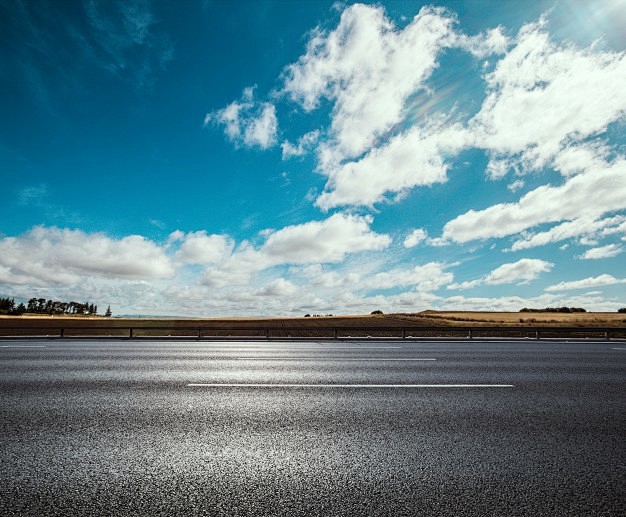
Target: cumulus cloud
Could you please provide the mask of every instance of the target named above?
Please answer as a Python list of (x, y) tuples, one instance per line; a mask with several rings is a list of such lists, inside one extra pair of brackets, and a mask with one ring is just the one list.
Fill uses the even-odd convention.
[(317, 288), (333, 288), (349, 286), (352, 287), (356, 286), (360, 281), (360, 275), (354, 272), (340, 273), (336, 271), (329, 271), (324, 269), (321, 264), (312, 264), (301, 269), (302, 274), (305, 276), (308, 285)]
[(349, 254), (365, 251), (379, 251), (389, 246), (391, 240), (389, 236), (372, 231), (370, 225), (373, 221), (372, 216), (361, 216), (339, 213), (320, 221), (312, 221), (298, 225), (287, 226), (279, 230), (268, 230), (263, 233), (265, 240), (261, 246), (257, 247), (245, 242), (240, 245), (228, 260), (217, 266), (208, 269), (204, 281), (210, 285), (221, 286), (231, 283), (247, 283), (253, 273), (281, 265), (336, 263), (341, 261)]
[(551, 285), (544, 290), (550, 292), (555, 291), (571, 290), (580, 289), (585, 289), (619, 284), (626, 283), (626, 279), (620, 279), (608, 274), (603, 274), (596, 277), (588, 277), (584, 279), (574, 281), (562, 282), (558, 284)]
[(446, 265), (436, 262), (431, 262), (424, 265), (419, 265), (412, 268), (398, 268), (387, 271), (377, 273), (362, 281), (361, 285), (366, 288), (373, 289), (388, 289), (396, 287), (415, 286), (416, 290), (423, 292), (435, 291), (442, 286), (448, 284), (453, 281), (453, 277), (452, 273), (444, 271)]
[(466, 145), (470, 135), (458, 125), (443, 127), (439, 125), (425, 129), (416, 126), (406, 132), (391, 138), (388, 143), (372, 150), (359, 160), (346, 163), (328, 171), (327, 191), (321, 194), (315, 203), (324, 210), (343, 205), (371, 205), (384, 199), (384, 195), (389, 192), (403, 193), (416, 186), (425, 186), (446, 181), (449, 164), (445, 159), (445, 155), (452, 154)]
[(605, 236), (617, 233), (626, 233), (626, 216), (619, 215), (602, 219), (590, 219), (578, 218), (571, 221), (564, 222), (545, 231), (527, 235), (513, 243), (510, 250), (515, 251), (536, 247), (558, 242), (568, 239), (584, 236), (588, 238), (593, 238), (596, 236)]
[(550, 40), (544, 20), (522, 27), (513, 47), (497, 64), (493, 72), (486, 75), (488, 94), (479, 113), (469, 122), (476, 135), (477, 145), (489, 151), (494, 158), (504, 156), (517, 159), (525, 169), (539, 169), (549, 165), (556, 155), (572, 142), (580, 142), (605, 130), (608, 125), (624, 116), (626, 108), (626, 91), (622, 86), (626, 81), (626, 54), (614, 52), (602, 52), (594, 47), (579, 49), (572, 45), (558, 45)]
[(479, 59), (495, 54), (501, 54), (505, 52), (510, 42), (504, 33), (502, 27), (497, 27), (475, 36), (468, 36), (464, 34), (455, 34), (453, 38), (455, 45), (466, 50)]
[[(626, 160), (621, 158), (609, 164), (604, 161), (603, 166), (569, 178), (560, 186), (543, 185), (527, 193), (516, 203), (501, 203), (479, 211), (471, 210), (450, 221), (444, 226), (443, 237), (448, 240), (464, 243), (473, 240), (512, 235), (541, 224), (580, 219), (596, 219), (606, 214), (626, 208)], [(589, 197), (590, 192), (597, 198), (603, 201), (598, 203), (590, 202)]]
[[(283, 91), (306, 110), (314, 110), (324, 98), (334, 103), (328, 139), (318, 145), (318, 170), (328, 177), (325, 190), (315, 202), (323, 210), (346, 205), (372, 205), (384, 200), (387, 193), (401, 194), (412, 188), (446, 181), (450, 162), (462, 149), (477, 148), (485, 151), (491, 156), (486, 173), (494, 179), (504, 177), (512, 168), (520, 173), (552, 166), (568, 177), (583, 171), (606, 168), (608, 147), (601, 142), (585, 141), (606, 130), (609, 125), (623, 117), (626, 109), (626, 94), (621, 85), (626, 81), (626, 56), (622, 53), (601, 51), (596, 45), (582, 50), (571, 44), (554, 43), (549, 37), (545, 20), (525, 25), (513, 39), (508, 40), (500, 27), (469, 37), (456, 30), (454, 17), (443, 10), (425, 6), (405, 28), (399, 29), (386, 16), (383, 8), (357, 4), (344, 9), (338, 27), (331, 31), (315, 30), (305, 54), (285, 69)], [(448, 47), (462, 48), (478, 58), (500, 53), (495, 67), (484, 76), (487, 96), (478, 112), (465, 123), (456, 123), (440, 122), (424, 119), (416, 123), (410, 120), (408, 107), (417, 93), (429, 91), (427, 82), (438, 63), (439, 54)], [(300, 152), (296, 146), (286, 143), (286, 154)], [(521, 189), (523, 179), (509, 184), (512, 191)]]
[(506, 263), (493, 270), (482, 278), (465, 282), (452, 284), (447, 287), (450, 289), (469, 289), (483, 284), (494, 285), (516, 283), (527, 283), (538, 278), (541, 273), (550, 272), (554, 264), (540, 259), (527, 259), (525, 258), (513, 263)]
[(206, 264), (218, 262), (229, 256), (234, 248), (234, 243), (230, 237), (222, 235), (208, 235), (206, 231), (201, 231), (185, 233), (179, 231), (171, 233), (169, 243), (178, 242), (179, 248), (175, 254), (175, 258), (181, 262), (187, 264)]
[(426, 239), (428, 236), (427, 232), (423, 229), (415, 229), (410, 233), (408, 234), (403, 243), (405, 248), (411, 248), (416, 246)]
[(603, 246), (592, 248), (585, 251), (580, 257), (581, 259), (586, 260), (594, 260), (614, 257), (622, 253), (624, 249), (622, 246), (615, 244), (611, 244)]
[(369, 216), (361, 216), (339, 213), (321, 221), (313, 221), (299, 225), (289, 226), (269, 234), (260, 251), (264, 255), (278, 261), (278, 263), (290, 263), (337, 262), (342, 260), (347, 253), (354, 253), (367, 250), (381, 250), (387, 247), (391, 241), (390, 237), (373, 232), (370, 228), (373, 218)]
[(507, 187), (511, 192), (515, 192), (521, 189), (525, 186), (525, 184), (524, 180), (519, 179), (510, 183)]
[(543, 272), (549, 272), (555, 264), (539, 259), (522, 259), (513, 263), (504, 264), (489, 273), (485, 279), (485, 283), (490, 284), (497, 284), (512, 283), (520, 281), (525, 283), (535, 279)]
[(135, 279), (171, 277), (174, 273), (174, 268), (170, 260), (159, 246), (141, 236), (133, 235), (116, 240), (100, 233), (86, 233), (82, 231), (39, 226), (20, 236), (0, 238), (0, 264), (3, 268), (2, 273), (2, 282), (23, 284), (27, 279), (31, 285), (73, 284), (86, 277), (117, 278)]
[(313, 148), (320, 138), (320, 130), (315, 130), (303, 135), (298, 141), (296, 145), (293, 144), (288, 141), (281, 142), (282, 155), (282, 159), (285, 160), (296, 157), (304, 156)]
[(282, 278), (278, 278), (255, 292), (255, 296), (268, 297), (276, 297), (283, 298), (291, 296), (295, 294), (299, 291), (298, 287), (291, 282)]
[(443, 298), (439, 297), (433, 302), (433, 306), (442, 308), (446, 310), (467, 311), (518, 311), (525, 307), (555, 307), (568, 306), (583, 307), (588, 310), (599, 311), (614, 311), (622, 306), (619, 302), (609, 301), (594, 293), (584, 293), (579, 295), (545, 293), (538, 296), (526, 297), (514, 296), (492, 297), (477, 297), (454, 296)]
[(453, 20), (440, 9), (424, 7), (408, 26), (399, 31), (386, 16), (383, 8), (356, 4), (344, 9), (338, 26), (330, 33), (317, 29), (309, 41), (306, 54), (285, 70), (284, 92), (308, 111), (318, 106), (321, 99), (325, 98), (334, 102), (333, 117), (330, 130), (331, 138), (326, 147), (323, 168), (358, 155), (372, 147), (375, 138), (389, 131), (402, 117), (402, 112), (406, 99), (421, 87), (436, 65), (436, 59), (451, 33)]
[(275, 106), (271, 103), (254, 101), (254, 87), (245, 88), (240, 101), (234, 101), (224, 108), (207, 114), (204, 121), (205, 126), (213, 123), (223, 127), (225, 134), (229, 140), (238, 145), (249, 147), (258, 147), (264, 150), (276, 144), (278, 125)]

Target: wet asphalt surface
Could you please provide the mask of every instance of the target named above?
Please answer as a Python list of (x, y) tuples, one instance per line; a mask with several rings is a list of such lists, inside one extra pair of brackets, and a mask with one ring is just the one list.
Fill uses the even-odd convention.
[[(150, 515), (305, 515), (338, 516), (466, 515), (485, 516), (626, 515), (626, 344), (614, 342), (400, 342), (248, 343), (43, 341), (0, 341), (0, 515)], [(514, 387), (336, 387), (340, 384), (510, 384)], [(192, 383), (276, 384), (282, 386), (187, 386)], [(333, 384), (325, 387), (296, 386), (292, 384)]]

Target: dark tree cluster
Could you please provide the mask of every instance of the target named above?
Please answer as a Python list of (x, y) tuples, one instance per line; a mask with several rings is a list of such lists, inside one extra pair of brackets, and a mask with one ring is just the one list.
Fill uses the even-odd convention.
[(0, 298), (0, 314), (9, 315), (20, 315), (26, 312), (27, 309), (23, 302), (16, 306), (14, 298), (10, 298)]
[(26, 313), (56, 315), (60, 315), (64, 314), (71, 315), (97, 315), (98, 307), (91, 302), (81, 303), (72, 301), (68, 302), (49, 300), (42, 298), (31, 298), (28, 302), (26, 307), (22, 302), (16, 306), (13, 298), (0, 298), (0, 314), (19, 315)]
[(538, 309), (528, 308), (524, 308), (520, 310), (520, 312), (541, 313), (539, 312), (558, 313), (583, 313), (587, 310), (583, 308), (569, 307), (565, 307), (555, 308), (547, 307), (549, 308)]
[(621, 308), (616, 312), (621, 313), (626, 313), (626, 308)]

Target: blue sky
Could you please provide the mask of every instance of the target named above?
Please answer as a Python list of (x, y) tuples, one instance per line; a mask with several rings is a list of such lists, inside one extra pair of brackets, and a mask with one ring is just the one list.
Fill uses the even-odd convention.
[(347, 314), (418, 311), (428, 309), (503, 310), (564, 305), (611, 311), (626, 305), (626, 36), (626, 7), (619, 0), (392, 2), (136, 1), (0, 1), (0, 180), (0, 295), (91, 301), (116, 313), (209, 316)]

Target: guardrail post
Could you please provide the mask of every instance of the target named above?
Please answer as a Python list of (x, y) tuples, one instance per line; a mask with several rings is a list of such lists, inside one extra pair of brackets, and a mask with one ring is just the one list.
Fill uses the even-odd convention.
[(338, 333), (337, 329), (334, 329), (334, 339), (338, 339)]
[(133, 330), (131, 327), (129, 330), (129, 339), (133, 339)]
[(537, 329), (537, 331), (535, 331), (535, 337), (538, 341), (540, 338), (540, 333)]
[(198, 339), (201, 339), (202, 337), (202, 331), (199, 327), (198, 332)]
[(60, 336), (58, 337), (63, 338), (64, 336), (64, 330), (62, 327), (60, 330)]
[(406, 331), (404, 328), (402, 331), (402, 339), (405, 339), (406, 337)]
[(265, 335), (266, 339), (269, 339), (270, 335), (270, 333), (269, 329), (266, 329), (265, 331)]
[(607, 330), (605, 330), (605, 338), (608, 342), (609, 338), (610, 340), (609, 335), (609, 331)]
[(471, 329), (469, 330), (468, 331), (468, 337), (469, 339), (473, 339), (473, 334)]

